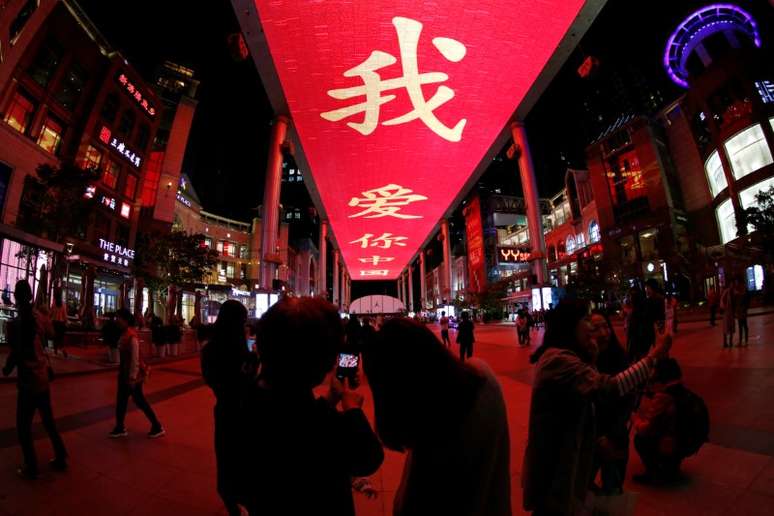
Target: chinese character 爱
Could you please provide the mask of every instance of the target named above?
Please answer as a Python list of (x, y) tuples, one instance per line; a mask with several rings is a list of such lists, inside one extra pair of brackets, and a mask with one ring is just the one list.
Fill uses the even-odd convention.
[[(445, 82), (448, 78), (447, 74), (440, 72), (419, 73), (417, 49), (423, 25), (419, 21), (396, 16), (392, 21), (397, 33), (402, 71), (402, 76), (395, 78), (383, 80), (377, 71), (396, 63), (397, 59), (393, 55), (377, 50), (373, 51), (367, 59), (358, 65), (344, 72), (344, 77), (360, 77), (364, 85), (345, 88), (329, 90), (328, 95), (339, 100), (345, 100), (357, 97), (366, 96), (364, 101), (339, 109), (322, 113), (320, 116), (326, 120), (336, 122), (362, 112), (364, 117), (362, 122), (348, 122), (347, 125), (363, 135), (368, 135), (374, 132), (379, 121), (380, 106), (395, 99), (397, 95), (386, 95), (382, 96), (382, 92), (404, 88), (413, 107), (412, 111), (381, 123), (387, 126), (403, 124), (418, 119), (439, 136), (451, 142), (460, 142), (467, 119), (460, 119), (453, 128), (446, 127), (436, 116), (433, 111), (455, 97), (455, 92), (450, 88), (441, 84), (429, 100), (425, 98), (422, 88), (425, 85)], [(467, 48), (457, 40), (443, 37), (435, 37), (431, 42), (446, 60), (459, 63), (465, 56)]]
[(427, 197), (417, 194), (413, 194), (411, 190), (395, 184), (389, 184), (382, 187), (362, 192), (363, 198), (353, 197), (348, 204), (351, 207), (358, 207), (365, 208), (360, 212), (349, 216), (349, 218), (354, 218), (363, 216), (365, 218), (379, 218), (387, 216), (391, 216), (402, 219), (412, 219), (421, 218), (421, 215), (408, 215), (398, 213), (402, 207), (414, 202), (427, 200)]

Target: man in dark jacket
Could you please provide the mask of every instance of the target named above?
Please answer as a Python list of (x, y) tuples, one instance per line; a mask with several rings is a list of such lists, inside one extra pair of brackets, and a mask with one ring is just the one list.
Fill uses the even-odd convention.
[(364, 398), (345, 381), (341, 383), (332, 375), (330, 392), (326, 398), (314, 398), (313, 389), (334, 369), (337, 353), (343, 344), (344, 332), (336, 307), (325, 301), (312, 298), (285, 298), (275, 305), (262, 317), (257, 340), (258, 351), (261, 358), (261, 371), (257, 382), (247, 393), (244, 408), (246, 433), (249, 437), (244, 444), (247, 461), (251, 466), (246, 473), (246, 480), (251, 487), (247, 504), (251, 514), (269, 515), (280, 514), (333, 514), (341, 516), (354, 515), (350, 478), (373, 474), (383, 462), (383, 450), (361, 408)]

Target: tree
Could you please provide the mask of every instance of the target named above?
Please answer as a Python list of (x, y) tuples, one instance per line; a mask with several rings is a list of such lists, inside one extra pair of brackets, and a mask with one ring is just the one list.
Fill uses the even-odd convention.
[(770, 258), (774, 255), (774, 238), (771, 237), (774, 235), (774, 184), (765, 191), (761, 190), (755, 195), (756, 205), (744, 210), (744, 217), (749, 225), (751, 225), (763, 236), (762, 241), (766, 254)]
[(157, 292), (162, 291), (171, 285), (182, 287), (195, 285), (201, 283), (218, 261), (218, 253), (203, 245), (205, 237), (203, 234), (190, 234), (180, 231), (173, 231), (166, 234), (139, 234), (135, 246), (136, 252), (132, 270), (136, 276), (143, 279), (147, 287)]
[(26, 180), (20, 224), (25, 230), (29, 230), (55, 242), (63, 242), (69, 237), (78, 236), (85, 227), (89, 215), (95, 206), (95, 200), (85, 195), (87, 187), (100, 179), (101, 173), (96, 169), (85, 170), (70, 162), (66, 162), (58, 166), (43, 164), (36, 169), (36, 177), (29, 176)]

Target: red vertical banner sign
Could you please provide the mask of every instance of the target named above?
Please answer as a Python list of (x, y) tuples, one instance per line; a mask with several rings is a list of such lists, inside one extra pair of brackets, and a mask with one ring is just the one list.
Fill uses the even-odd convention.
[(467, 245), (467, 250), (469, 281), (468, 290), (475, 292), (480, 292), (486, 283), (486, 275), (484, 249), (484, 243), (480, 201), (479, 197), (475, 196), (470, 203), (464, 210)]

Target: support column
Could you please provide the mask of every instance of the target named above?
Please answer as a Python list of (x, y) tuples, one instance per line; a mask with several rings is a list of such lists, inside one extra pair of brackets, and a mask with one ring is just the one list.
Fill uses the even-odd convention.
[(327, 276), (326, 272), (327, 266), (327, 243), (328, 221), (321, 221), (320, 226), (319, 251), (318, 272), (318, 286), (319, 294), (327, 300)]
[(419, 255), (420, 271), (420, 310), (424, 312), (426, 300), (426, 276), (425, 257), (424, 250), (420, 249)]
[(397, 281), (397, 296), (400, 301), (403, 302), (402, 289), (402, 283), (401, 278), (398, 278)]
[(332, 301), (335, 306), (340, 307), (339, 292), (339, 276), (340, 272), (339, 261), (339, 251), (334, 249), (333, 254), (333, 260), (332, 269), (333, 273), (332, 284)]
[(408, 267), (408, 296), (409, 302), (408, 307), (409, 311), (413, 311), (414, 304), (413, 289), (413, 273), (412, 275), (413, 264), (410, 263)]
[(447, 303), (451, 303), (453, 299), (452, 294), (453, 294), (451, 268), (451, 250), (448, 220), (444, 219), (441, 222), (441, 231), (443, 242), (443, 280), (444, 284), (441, 297), (446, 299)]
[(262, 216), (261, 279), (261, 286), (267, 290), (271, 289), (277, 265), (276, 260), (279, 225), (279, 211), (282, 165), (283, 160), (281, 148), (286, 138), (288, 123), (288, 119), (280, 115), (275, 120), (272, 128), (265, 182)]
[(532, 261), (533, 274), (535, 274), (538, 286), (546, 283), (546, 250), (535, 173), (524, 122), (516, 121), (511, 124), (512, 135), (518, 158), (518, 164), (525, 203), (527, 211), (528, 227), (532, 252), (540, 257)]

